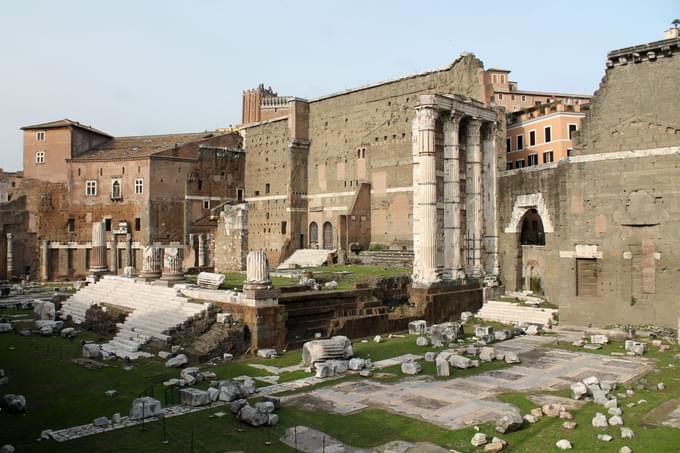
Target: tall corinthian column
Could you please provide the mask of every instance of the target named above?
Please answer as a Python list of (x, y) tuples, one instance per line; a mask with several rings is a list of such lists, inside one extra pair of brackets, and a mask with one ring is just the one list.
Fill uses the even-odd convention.
[(6, 261), (7, 279), (11, 281), (14, 276), (14, 271), (13, 248), (13, 233), (6, 233)]
[(451, 279), (458, 279), (464, 277), (461, 255), (460, 194), (460, 149), (459, 140), (460, 122), (463, 115), (458, 112), (452, 111), (450, 117), (443, 123), (444, 135), (444, 266), (447, 277)]
[(414, 129), (416, 136), (414, 140), (414, 159), (417, 155), (417, 161), (414, 161), (414, 217), (414, 259), (413, 280), (414, 284), (427, 287), (438, 281), (436, 257), (437, 218), (435, 142), (435, 127), (438, 113), (434, 106), (427, 105), (416, 107), (416, 113)]
[(480, 119), (474, 118), (467, 122), (466, 139), (466, 154), (467, 164), (466, 187), (466, 224), (467, 238), (466, 242), (468, 259), (467, 266), (467, 274), (472, 278), (482, 277), (481, 254), (483, 233), (482, 224), (482, 172), (480, 131), (482, 123)]
[(106, 227), (104, 221), (92, 222), (92, 236), (91, 241), (92, 245), (90, 259), (90, 265), (89, 272), (94, 275), (102, 274), (108, 271), (106, 255), (107, 254), (106, 231)]
[(205, 234), (199, 234), (198, 237), (198, 268), (202, 268), (206, 266), (206, 259)]
[(485, 271), (488, 276), (498, 276), (500, 272), (498, 260), (498, 231), (496, 214), (497, 210), (497, 168), (496, 143), (495, 136), (496, 128), (495, 123), (488, 123), (484, 130), (482, 144), (483, 151), (484, 173), (484, 206), (483, 210), (484, 220), (484, 231)]

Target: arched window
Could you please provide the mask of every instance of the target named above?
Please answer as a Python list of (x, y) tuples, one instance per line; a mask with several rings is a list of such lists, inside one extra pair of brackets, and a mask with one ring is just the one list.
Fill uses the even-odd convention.
[(318, 247), (318, 226), (316, 222), (311, 222), (309, 226), (309, 246), (310, 248), (314, 248)]
[(121, 186), (120, 181), (116, 180), (112, 183), (112, 194), (111, 198), (115, 200), (120, 199), (121, 197)]
[(333, 237), (333, 225), (329, 222), (325, 222), (323, 226), (323, 249), (332, 249), (334, 244)]
[(520, 240), (521, 245), (545, 245), (545, 235), (542, 221), (536, 209), (531, 209), (525, 214), (522, 222), (522, 226)]

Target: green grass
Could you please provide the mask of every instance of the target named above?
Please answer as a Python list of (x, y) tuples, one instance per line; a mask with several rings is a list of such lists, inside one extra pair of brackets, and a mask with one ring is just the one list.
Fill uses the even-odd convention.
[(364, 265), (331, 265), (308, 269), (316, 273), (328, 273), (349, 272), (350, 274), (342, 277), (338, 282), (338, 286), (337, 290), (346, 290), (353, 289), (356, 283), (369, 282), (377, 278), (384, 277), (392, 277), (402, 275), (409, 275), (411, 272), (411, 268), (401, 267), (388, 267)]

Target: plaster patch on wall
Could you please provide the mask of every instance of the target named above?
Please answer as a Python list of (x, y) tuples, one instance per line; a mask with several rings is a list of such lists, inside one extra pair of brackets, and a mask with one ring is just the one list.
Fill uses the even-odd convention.
[(527, 212), (532, 209), (536, 209), (541, 219), (545, 233), (554, 233), (554, 228), (548, 210), (541, 193), (531, 193), (517, 196), (514, 203), (510, 221), (503, 232), (508, 233), (521, 233), (521, 223), (522, 219)]

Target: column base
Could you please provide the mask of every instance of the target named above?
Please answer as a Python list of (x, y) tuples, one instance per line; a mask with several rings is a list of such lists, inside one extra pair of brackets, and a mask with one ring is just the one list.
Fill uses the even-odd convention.
[(143, 271), (137, 276), (141, 279), (147, 281), (151, 281), (160, 279), (162, 275), (160, 271)]
[(171, 287), (178, 283), (185, 282), (185, 277), (183, 273), (179, 274), (162, 274), (160, 278), (157, 282), (158, 283), (165, 286)]

